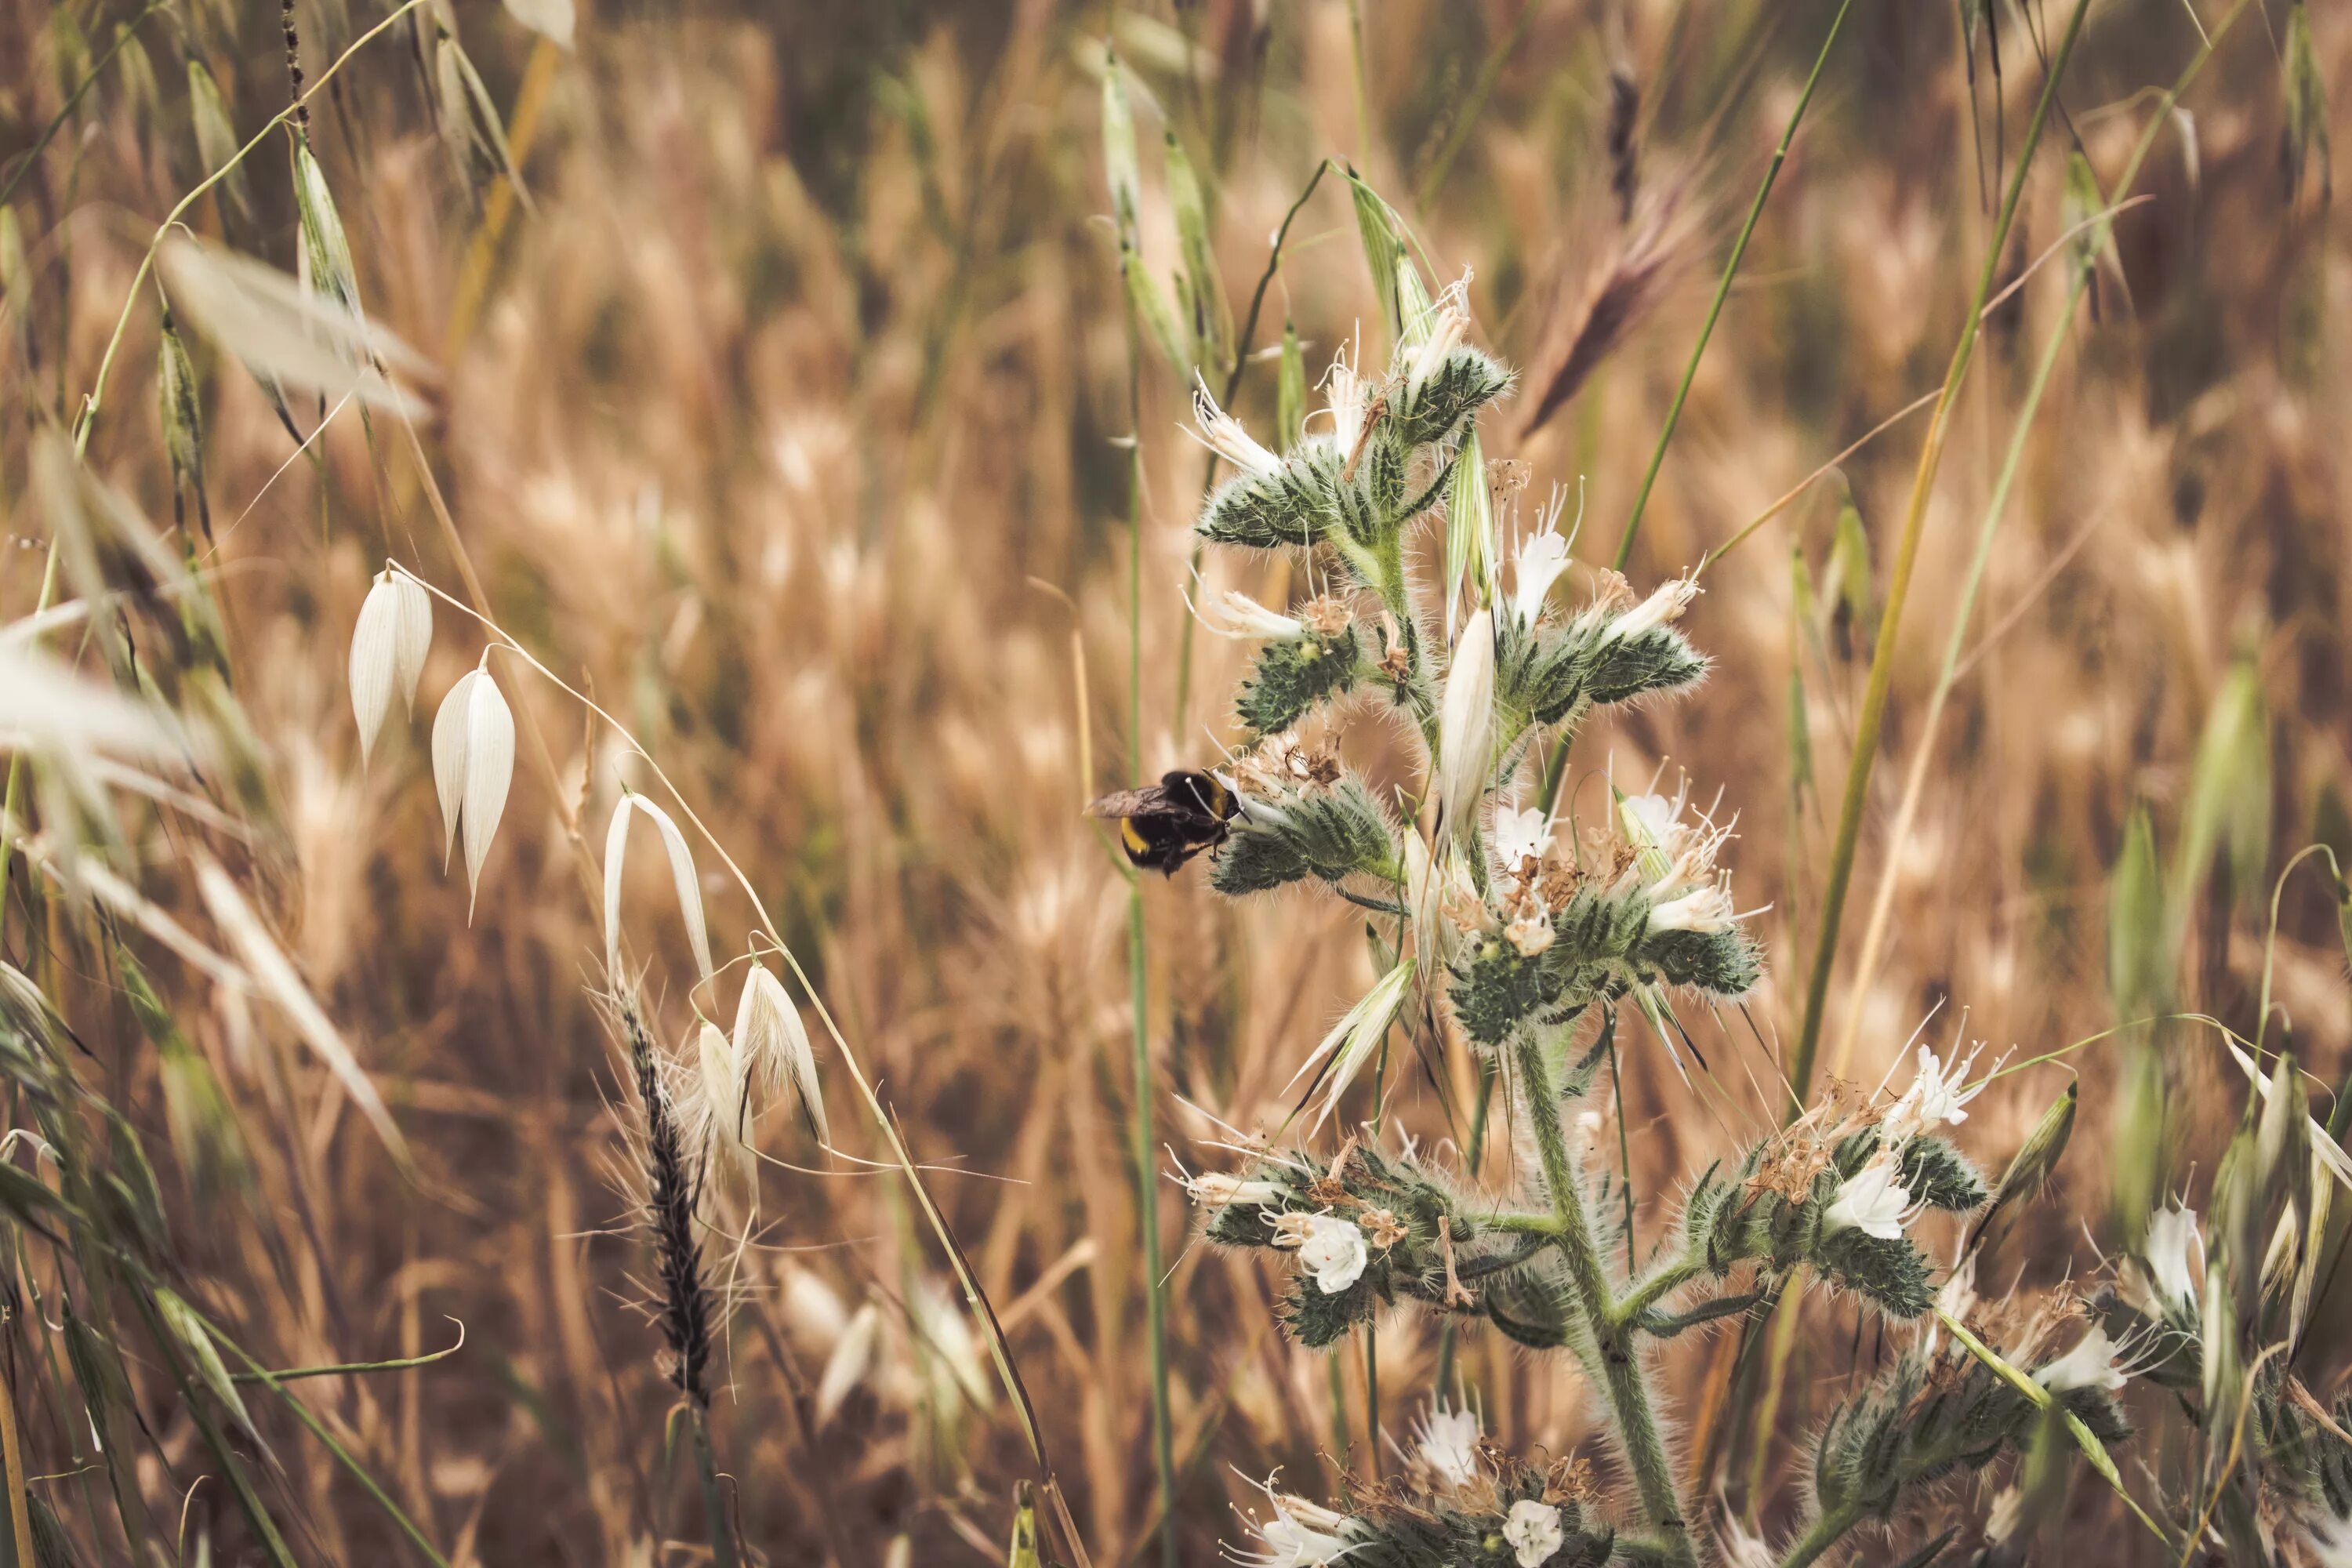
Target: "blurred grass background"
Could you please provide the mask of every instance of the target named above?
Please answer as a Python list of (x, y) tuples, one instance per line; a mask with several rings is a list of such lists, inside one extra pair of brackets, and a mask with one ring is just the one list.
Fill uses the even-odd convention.
[[(312, 137), (349, 228), (371, 310), (441, 363), (425, 446), (501, 624), (634, 727), (782, 918), (931, 1178), (1017, 1354), (1095, 1561), (1128, 1562), (1155, 1507), (1130, 1169), (1123, 886), (1079, 807), (1134, 759), (1198, 766), (1232, 733), (1219, 697), (1241, 672), (1233, 645), (1182, 634), (1202, 451), (1180, 433), (1184, 373), (1147, 355), (1140, 377), (1144, 717), (1126, 718), (1129, 345), (1097, 112), (1107, 32), (1139, 87), (1148, 251), (1162, 279), (1177, 263), (1160, 137), (1172, 129), (1209, 188), (1222, 283), (1236, 311), (1320, 158), (1342, 156), (1391, 197), (1441, 280), (1472, 270), (1485, 342), (1540, 387), (1587, 320), (1593, 284), (1657, 218), (1654, 295), (1574, 396), (1528, 430), (1523, 395), (1489, 423), (1487, 452), (1580, 488), (1580, 559), (1606, 564), (1731, 237), (1834, 8), (1813, 0), (1238, 0), (1124, 8), (811, 0), (789, 6), (594, 5), (571, 52), (485, 5), (447, 16), (502, 112), (515, 117), (527, 206), (446, 120), (414, 15), (356, 58), (313, 103)], [(11, 962), (43, 964), (107, 1083), (159, 1152), (192, 1296), (279, 1366), (415, 1355), (467, 1331), (458, 1357), (377, 1377), (325, 1380), (312, 1404), (454, 1561), (694, 1561), (690, 1507), (659, 1458), (667, 1391), (642, 1310), (647, 1265), (618, 1186), (614, 1058), (587, 987), (601, 951), (565, 839), (603, 821), (624, 768), (544, 685), (508, 694), (536, 713), (568, 797), (525, 773), (469, 926), (438, 837), (420, 731), (362, 773), (342, 675), (359, 599), (384, 555), (455, 584), (407, 458), (346, 415), (298, 459), (277, 416), (234, 361), (196, 344), (216, 574), (238, 691), (272, 765), (273, 830), (256, 857), (299, 960), (413, 1138), (423, 1171), (406, 1184), (319, 1075), (257, 1064), (232, 1011), (160, 960), (157, 984), (226, 1086), (245, 1152), (226, 1168), (167, 1122), (163, 1087), (102, 968), (76, 968), (73, 945), (16, 919)], [(2273, 877), (2315, 838), (2348, 854), (2346, 257), (2321, 140), (2294, 108), (2287, 7), (2258, 3), (2192, 87), (2070, 333), (2004, 518), (1916, 821), (1886, 834), (1980, 510), (2034, 358), (2065, 303), (2060, 267), (2036, 272), (1996, 314), (1969, 384), (1925, 531), (1847, 931), (1850, 959), (1882, 874), (1895, 879), (1878, 973), (1833, 988), (1822, 1062), (1875, 1085), (1920, 1021), (2026, 1057), (2106, 1030), (2135, 935), (2109, 919), (2110, 873), (2143, 806), (2165, 856), (2200, 844), (2176, 994), (2254, 1034)], [(2040, 6), (1857, 5), (1831, 59), (1690, 397), (1629, 569), (1638, 587), (1697, 563), (1845, 446), (1937, 385), (2040, 85)], [(743, 1537), (773, 1563), (1001, 1560), (1013, 1479), (1032, 1471), (921, 1220), (888, 1173), (824, 1158), (783, 1112), (714, 1416)], [(1624, 1056), (1633, 1162), (1659, 1194), (1776, 1114), (1876, 608), (1924, 422), (1915, 415), (1851, 457), (1714, 567), (1685, 626), (1718, 662), (1688, 703), (1595, 729), (1573, 758), (1570, 792), (1687, 772), (1700, 799), (1720, 790), (1755, 922), (1775, 963), (1747, 1011), (1694, 1027), (1712, 1080), (1695, 1091), (1636, 1039)], [(188, 61), (218, 81), (240, 139), (286, 99), (274, 8), (0, 1), (0, 176), (13, 184), (0, 314), (0, 605), (29, 610), (48, 526), (27, 493), (37, 429), (74, 419), (152, 225), (209, 167), (192, 128)], [(1302, 901), (1244, 910), (1194, 875), (1146, 889), (1159, 1124), (1197, 1170), (1223, 1121), (1271, 1129), (1303, 1053), (1370, 969), (1346, 910)], [(1231, 1533), (1229, 1467), (1316, 1494), (1338, 1464), (1367, 1462), (1361, 1367), (1287, 1348), (1246, 1264), (1170, 1241), (1183, 1562)], [(2215, 5), (2095, 5), (2000, 274), (2005, 283), (2084, 216), (2066, 205), (2065, 154), (2110, 178)], [(2325, 878), (2288, 882), (2277, 910), (2274, 1037), (2329, 1084), (2352, 1066), (2344, 952)], [(1301, 211), (1255, 346), (1286, 321), (1317, 371), (1374, 310), (1343, 184), (1328, 179)], [(2040, 1212), (1988, 1266), (2039, 1283), (2088, 1271), (2123, 1048), (2070, 1058), (2084, 1078), (2084, 1131)], [(407, 1548), (299, 1427), (262, 1414), (300, 1556), (395, 1562)], [(89, 459), (161, 522), (174, 515), (152, 372), (156, 316), (133, 314)], [(2196, 1185), (2243, 1095), (2210, 1032), (2159, 1035), (2171, 1182)], [(1473, 1341), (1486, 1426), (1521, 1449), (1573, 1450), (1596, 1414), (1574, 1381)], [(1801, 1471), (1800, 1436), (1876, 1352), (1833, 1304), (1801, 1336), (1761, 1502)], [(200, 230), (291, 268), (296, 212), (274, 148), (190, 215)], [(2063, 1084), (2055, 1067), (1979, 1101), (1962, 1138), (1995, 1170)], [(1380, 1348), (1384, 1425), (1399, 1433), (1428, 1387), (1434, 1331), (1400, 1321)], [(794, 1419), (864, 1304), (878, 1338), (871, 1366), (812, 1439)], [(313, 74), (380, 16), (368, 0), (302, 0), (291, 15)], [(142, 1402), (155, 1449), (141, 1465), (166, 1515), (195, 1478), (166, 1389)], [(1622, 217), (1604, 142), (1613, 70), (1639, 105), (1635, 217)], [(32, 1469), (88, 1463), (64, 1408), (20, 1400)], [(1450, 1136), (1459, 1076), (1397, 1089), (1425, 1139)], [(424, 700), (473, 667), (476, 630), (442, 615)], [(2068, 1527), (2117, 1562), (2113, 1500), (2095, 1486)], [(2307, 17), (2320, 83), (2345, 73), (2352, 26)], [(2229, 692), (2259, 693), (2200, 773), (2200, 741)], [(237, 1527), (216, 1487), (187, 1503), (235, 1559)], [(881, 1156), (826, 1062), (844, 1148)], [(1239, 406), (1271, 427), (1276, 372), (1251, 364)], [(2227, 804), (2221, 842), (2197, 837), (2200, 777)], [(715, 930), (750, 912), (730, 885), (706, 888)], [(686, 973), (686, 942), (663, 926), (656, 975)], [(1164, 1183), (1162, 1231), (1182, 1237), (1181, 1193)]]

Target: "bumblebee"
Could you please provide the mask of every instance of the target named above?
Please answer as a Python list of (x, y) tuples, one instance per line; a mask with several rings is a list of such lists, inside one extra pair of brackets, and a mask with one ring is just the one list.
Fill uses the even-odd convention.
[(1165, 773), (1158, 784), (1136, 791), (1115, 792), (1097, 799), (1087, 808), (1089, 816), (1118, 819), (1120, 846), (1132, 864), (1139, 868), (1158, 869), (1170, 876), (1193, 857), (1224, 843), (1241, 806), (1233, 791), (1213, 774), (1202, 771), (1180, 770)]

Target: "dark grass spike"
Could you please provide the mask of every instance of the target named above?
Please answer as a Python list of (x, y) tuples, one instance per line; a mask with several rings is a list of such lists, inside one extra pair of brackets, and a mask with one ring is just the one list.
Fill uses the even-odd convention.
[(658, 1321), (674, 1362), (669, 1379), (701, 1409), (710, 1401), (704, 1377), (711, 1344), (711, 1296), (701, 1277), (699, 1253), (694, 1228), (703, 1174), (686, 1151), (684, 1135), (660, 1077), (653, 1042), (633, 1004), (625, 1004), (620, 1012), (645, 1122), (645, 1157), (648, 1220), (656, 1246), (661, 1288)]
[(299, 60), (299, 43), (296, 24), (294, 0), (282, 0), (281, 20), (286, 62), (289, 83), (289, 96), (300, 136), (307, 142), (310, 126), (310, 114), (304, 93), (304, 78)]
[(1631, 223), (1639, 185), (1639, 158), (1638, 119), (1641, 101), (1640, 88), (1629, 67), (1622, 63), (1612, 67), (1608, 80), (1609, 97), (1605, 140), (1611, 172), (1611, 190), (1616, 201), (1620, 226)]

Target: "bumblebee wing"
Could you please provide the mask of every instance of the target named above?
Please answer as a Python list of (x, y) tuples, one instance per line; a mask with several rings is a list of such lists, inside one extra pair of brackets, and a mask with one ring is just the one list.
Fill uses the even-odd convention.
[(1163, 793), (1155, 789), (1114, 792), (1098, 797), (1087, 806), (1087, 816), (1100, 818), (1121, 818), (1164, 809), (1167, 804)]

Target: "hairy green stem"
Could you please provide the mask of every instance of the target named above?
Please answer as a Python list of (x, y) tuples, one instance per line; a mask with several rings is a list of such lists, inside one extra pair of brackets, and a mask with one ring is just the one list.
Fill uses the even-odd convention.
[(1570, 1156), (1559, 1116), (1559, 1100), (1540, 1041), (1529, 1040), (1520, 1047), (1520, 1061), (1543, 1177), (1555, 1208), (1559, 1232), (1557, 1243), (1591, 1337), (1600, 1372), (1614, 1413), (1620, 1443), (1647, 1522), (1666, 1540), (1671, 1561), (1689, 1564), (1696, 1561), (1646, 1375), (1634, 1349), (1632, 1327), (1621, 1318), (1587, 1215), (1584, 1187)]
[(1782, 1561), (1781, 1568), (1804, 1568), (1817, 1560), (1858, 1521), (1859, 1514), (1849, 1510), (1817, 1519), (1804, 1535), (1791, 1544)]
[(1853, 0), (1841, 0), (1801, 94), (1792, 110), (1718, 280), (1717, 287), (1661, 431), (1615, 553), (1613, 566), (1622, 573), (1629, 559), (1649, 498), (1700, 363), (1750, 239), (1848, 12)]
[(1622, 1325), (1632, 1325), (1664, 1298), (1705, 1271), (1706, 1264), (1704, 1258), (1686, 1255), (1655, 1268), (1647, 1275), (1629, 1286), (1623, 1297), (1616, 1303), (1615, 1319)]
[[(1479, 1080), (1464, 1152), (1464, 1170), (1470, 1181), (1476, 1182), (1496, 1074), (1493, 1061), (1484, 1056), (1478, 1057)], [(1451, 1405), (1458, 1336), (1457, 1325), (1450, 1317), (1442, 1328), (1434, 1384), (1435, 1397)]]
[(1892, 683), (1896, 642), (1924, 528), (1928, 501), (1959, 390), (1980, 337), (1984, 313), (2038, 145), (2087, 12), (2089, 0), (2075, 0), (2063, 37), (2052, 56), (2042, 92), (2023, 138), (2019, 159), (1983, 260), (1979, 279), (1949, 364), (1916, 468), (1855, 732), (1795, 1058), (1789, 1074), (1791, 1118), (1802, 1113), (1819, 1047), (1824, 1008), (1873, 768)]

